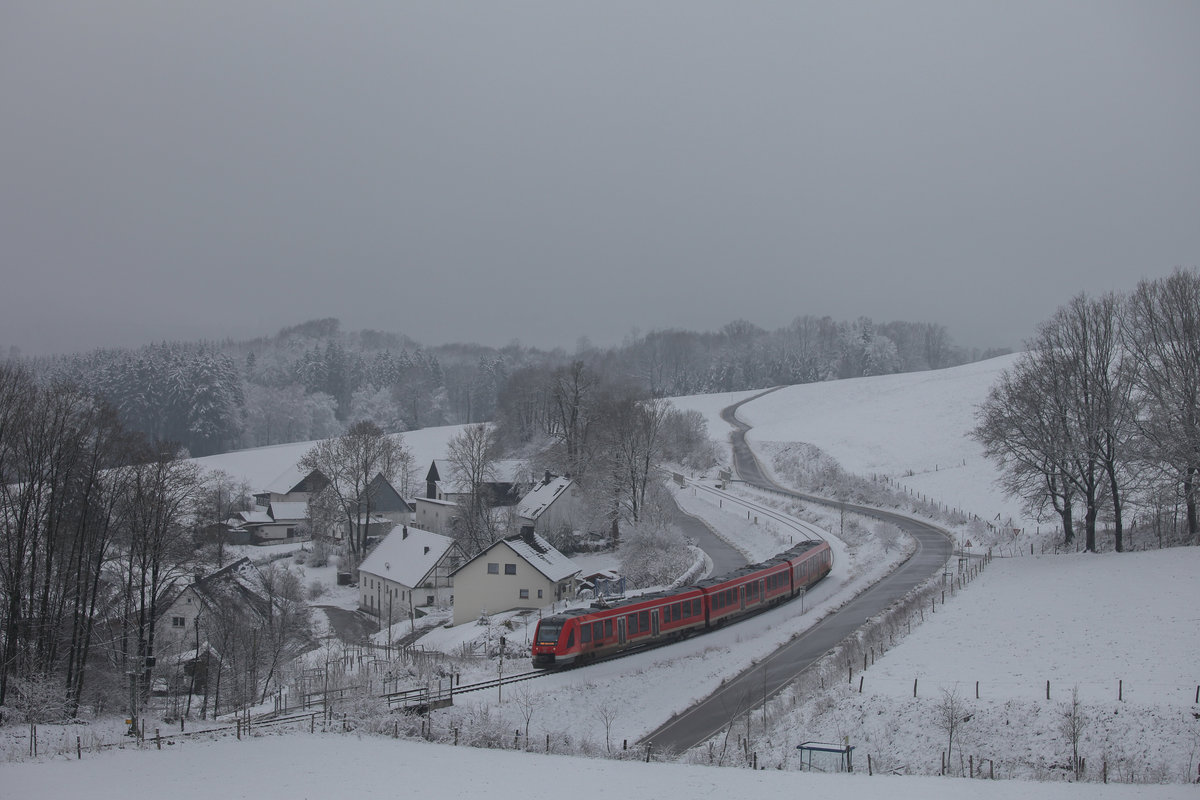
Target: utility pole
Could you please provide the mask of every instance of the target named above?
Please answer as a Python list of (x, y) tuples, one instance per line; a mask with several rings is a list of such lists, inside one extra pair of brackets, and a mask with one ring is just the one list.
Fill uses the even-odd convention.
[(500, 653), (498, 663), (498, 705), (502, 703), (502, 693), (503, 677), (502, 673), (505, 644), (505, 636), (500, 636)]

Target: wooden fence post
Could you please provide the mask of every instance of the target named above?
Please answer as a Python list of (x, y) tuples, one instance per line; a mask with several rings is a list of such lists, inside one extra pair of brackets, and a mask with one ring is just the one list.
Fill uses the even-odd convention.
[(913, 697), (916, 698), (917, 696), (917, 691), (918, 679), (914, 677), (913, 693)]

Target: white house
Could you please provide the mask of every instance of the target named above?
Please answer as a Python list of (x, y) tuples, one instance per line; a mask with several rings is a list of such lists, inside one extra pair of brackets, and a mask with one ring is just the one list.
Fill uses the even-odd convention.
[(360, 610), (393, 622), (408, 618), (415, 609), (451, 603), (454, 599), (454, 583), (450, 574), (463, 563), (464, 558), (457, 543), (448, 537), (407, 525), (396, 525), (359, 566)]
[(247, 534), (251, 542), (285, 541), (300, 536), (306, 524), (307, 510), (307, 501), (271, 501), (265, 509), (249, 511), (236, 512), (227, 524), (232, 534), (243, 533)]
[(455, 584), (453, 625), (478, 619), (483, 612), (493, 613), (522, 608), (539, 608), (575, 594), (575, 587), (580, 568), (530, 528), (525, 528), (522, 533), (498, 540), (451, 574)]
[(543, 480), (537, 483), (518, 503), (517, 510), (518, 525), (522, 527), (532, 527), (537, 534), (548, 535), (564, 530), (572, 531), (579, 527), (578, 522), (583, 510), (582, 491), (572, 478), (555, 476), (547, 471)]
[(417, 527), (436, 533), (447, 534), (453, 533), (454, 523), (462, 511), (456, 502), (422, 497), (418, 497), (414, 500), (415, 508), (414, 521)]

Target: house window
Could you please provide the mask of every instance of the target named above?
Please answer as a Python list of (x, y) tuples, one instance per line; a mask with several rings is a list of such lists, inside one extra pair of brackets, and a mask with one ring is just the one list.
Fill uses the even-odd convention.
[(493, 562), (487, 564), (487, 574), (499, 574), (499, 564)]
[(543, 597), (543, 590), (538, 588), (537, 593), (537, 598), (542, 599)]
[(504, 572), (507, 575), (516, 575), (517, 571), (516, 564), (505, 563), (505, 567)]
[(529, 589), (520, 589), (519, 593), (520, 599), (529, 599)]
[(172, 616), (172, 627), (177, 628), (182, 628), (186, 626), (186, 621), (184, 617), (180, 616)]
[(434, 596), (430, 595), (426, 595), (426, 605), (430, 606), (433, 605), (434, 601)]

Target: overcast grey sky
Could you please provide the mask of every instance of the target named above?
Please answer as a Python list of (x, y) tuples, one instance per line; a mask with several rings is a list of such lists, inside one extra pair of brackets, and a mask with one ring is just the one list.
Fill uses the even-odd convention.
[(942, 322), (960, 344), (1018, 346), (1056, 307), (1080, 291), (1120, 290), (1200, 261), (1200, 7), (1196, 2), (675, 2), (463, 2), (206, 0), (194, 3), (7, 1), (0, 12), (0, 344), (31, 354), (177, 338), (257, 336), (312, 317), (339, 316), (345, 327), (395, 330), (431, 344), (456, 340), (572, 347), (580, 335), (608, 345), (635, 328), (714, 329), (737, 317), (774, 329), (801, 314)]

